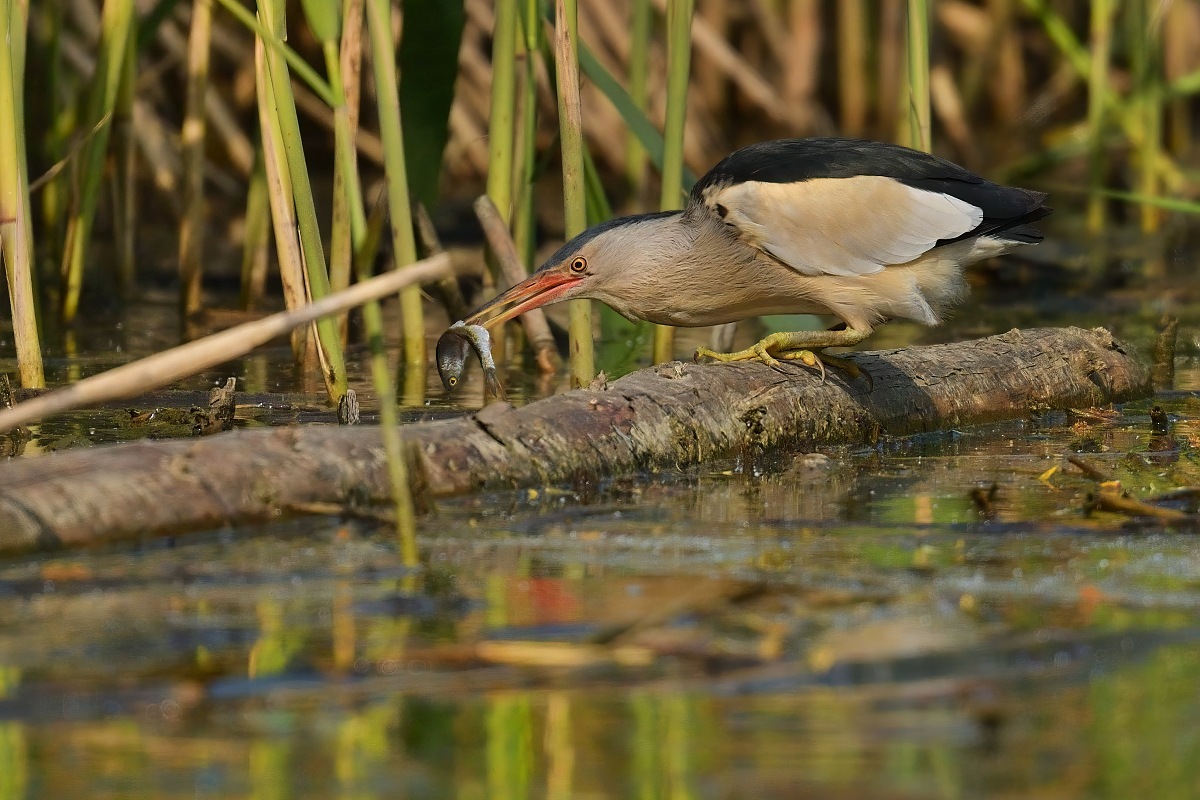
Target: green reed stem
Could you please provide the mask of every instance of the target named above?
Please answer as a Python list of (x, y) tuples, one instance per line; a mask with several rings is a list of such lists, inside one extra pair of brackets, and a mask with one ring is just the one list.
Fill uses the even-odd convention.
[(261, 142), (255, 150), (255, 160), (248, 184), (244, 228), (240, 305), (247, 310), (255, 308), (263, 299), (269, 264), (269, 244), (271, 217), (265, 160)]
[(489, 151), (487, 194), (506, 224), (510, 223), (513, 213), (513, 175), (516, 92), (516, 61), (518, 9), (516, 0), (507, 0), (496, 4), (491, 56), (492, 74), (488, 137)]
[[(650, 0), (632, 0), (630, 7), (630, 44), (628, 74), (629, 95), (636, 108), (644, 112), (648, 104), (649, 84), (648, 78), (650, 42), (653, 14)], [(634, 131), (630, 128), (626, 135), (626, 179), (635, 192), (635, 196), (641, 196), (640, 188), (645, 185), (647, 152)]]
[(126, 47), (133, 46), (131, 33), (134, 10), (134, 0), (105, 0), (101, 20), (101, 33), (95, 69), (88, 91), (84, 120), (89, 129), (96, 128), (95, 132), (83, 146), (80, 156), (81, 183), (69, 211), (62, 266), (62, 292), (61, 313), (65, 322), (71, 322), (76, 316), (82, 284), (84, 266), (89, 252), (91, 235), (111, 129), (111, 121), (120, 82)]
[[(666, 111), (664, 130), (664, 149), (660, 203), (662, 211), (681, 208), (683, 196), (683, 150), (686, 125), (687, 95), (690, 70), (691, 38), (691, 25), (695, 0), (669, 0), (667, 7), (667, 41), (668, 61)], [(672, 360), (674, 356), (674, 328), (657, 324), (654, 328), (652, 352), (653, 364)]]
[(537, 65), (542, 56), (539, 41), (541, 22), (538, 0), (524, 0), (521, 9), (521, 55), (524, 68), (521, 84), (522, 92), (520, 138), (518, 155), (520, 180), (512, 225), (515, 245), (522, 261), (532, 271), (536, 246), (535, 237), (534, 187), (537, 165)]
[[(269, 77), (277, 113), (274, 122), (279, 128), (291, 183), (300, 243), (308, 281), (309, 294), (314, 301), (329, 295), (329, 279), (294, 98), (292, 94), (288, 66), (280, 51), (268, 46), (265, 50), (266, 71)], [(315, 324), (323, 358), (322, 374), (331, 401), (335, 403), (344, 395), (347, 384), (346, 369), (336, 319), (325, 317)], [(283, 31), (283, 6), (280, 0), (259, 0), (259, 7), (268, 23), (267, 27), (278, 36)]]
[(205, 231), (205, 205), (204, 190), (206, 122), (205, 98), (208, 86), (212, 28), (212, 4), (204, 0), (193, 4), (187, 54), (187, 76), (186, 109), (182, 127), (183, 193), (183, 217), (181, 222), (179, 247), (180, 269), (180, 308), (186, 318), (201, 309), (201, 285)]
[[(555, 51), (563, 180), (565, 237), (569, 240), (586, 229), (586, 200), (584, 178), (582, 116), (580, 99), (577, 45), (577, 0), (555, 0)], [(587, 386), (594, 377), (594, 355), (592, 333), (592, 300), (576, 299), (569, 302), (570, 371), (572, 387)]]
[(929, 79), (929, 0), (908, 0), (907, 33), (907, 65), (909, 84), (908, 114), (910, 137), (910, 146), (927, 152), (931, 152), (931, 113)]
[[(1159, 177), (1156, 165), (1163, 156), (1161, 144), (1162, 134), (1163, 98), (1161, 74), (1160, 30), (1154, 19), (1155, 8), (1159, 5), (1158, 0), (1132, 0), (1126, 6), (1130, 21), (1129, 43), (1136, 97), (1133, 103), (1133, 115), (1139, 134), (1136, 140), (1137, 154), (1137, 193), (1144, 197), (1153, 197), (1159, 194)], [(1147, 233), (1157, 231), (1160, 219), (1159, 209), (1150, 204), (1141, 204), (1140, 209), (1141, 230)]]
[(34, 286), (33, 250), (25, 140), (24, 94), (23, 90), (28, 16), (28, 5), (20, 0), (3, 0), (0, 4), (0, 40), (9, 43), (6, 52), (0, 53), (0, 248), (6, 268), (19, 375), (22, 387), (40, 388), (45, 386), (40, 346)]
[(1093, 0), (1091, 11), (1091, 52), (1088, 85), (1088, 164), (1090, 193), (1088, 198), (1087, 215), (1087, 228), (1093, 234), (1101, 232), (1106, 224), (1106, 200), (1098, 191), (1105, 184), (1106, 150), (1106, 130), (1105, 121), (1110, 92), (1109, 73), (1112, 44), (1114, 1), (1110, 0)]
[[(331, 291), (339, 291), (349, 286), (356, 246), (353, 238), (350, 199), (352, 195), (347, 186), (352, 172), (356, 185), (358, 172), (357, 153), (354, 138), (357, 134), (360, 105), (360, 74), (363, 40), (363, 0), (345, 0), (342, 5), (341, 40), (336, 49), (340, 82), (340, 103), (335, 109), (335, 152), (339, 153), (334, 165), (334, 181), (332, 223), (330, 239), (330, 277)], [(344, 342), (347, 336), (348, 314), (338, 315), (339, 334)], [(339, 93), (330, 70), (330, 83), (336, 99)], [(338, 142), (339, 137), (350, 137), (347, 145)], [(354, 191), (360, 196), (361, 207), (361, 186)]]
[(136, 147), (137, 143), (133, 121), (133, 112), (137, 78), (137, 47), (126, 47), (113, 122), (115, 177), (113, 184), (114, 208), (114, 247), (120, 294), (126, 300), (132, 293), (136, 277), (137, 173)]
[[(390, 3), (386, 0), (367, 0), (366, 8), (381, 134), (383, 140), (394, 258), (398, 269), (416, 260), (416, 248), (411, 215), (411, 204), (408, 187), (399, 101), (399, 90), (395, 66), (395, 43), (392, 36)], [(425, 335), (420, 286), (410, 286), (400, 293), (404, 332), (405, 361), (410, 371), (422, 371), (426, 360)]]

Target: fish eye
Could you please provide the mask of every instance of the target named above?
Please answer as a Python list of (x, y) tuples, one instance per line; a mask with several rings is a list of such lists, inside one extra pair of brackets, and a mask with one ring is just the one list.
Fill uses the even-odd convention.
[(449, 377), (447, 382), (452, 389), (457, 385), (458, 379), (454, 377)]
[(572, 273), (581, 274), (585, 272), (587, 268), (587, 260), (582, 256), (577, 256), (571, 261), (569, 268)]

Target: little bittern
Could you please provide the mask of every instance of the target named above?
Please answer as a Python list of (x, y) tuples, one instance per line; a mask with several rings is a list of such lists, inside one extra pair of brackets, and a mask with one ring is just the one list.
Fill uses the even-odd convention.
[(817, 364), (821, 348), (854, 345), (868, 336), (878, 324), (897, 317), (935, 326), (966, 291), (963, 266), (1043, 239), (1031, 223), (1050, 213), (1043, 193), (996, 185), (943, 158), (899, 146), (853, 139), (815, 138), (765, 142), (740, 149), (719, 162), (694, 187), (684, 210), (627, 216), (596, 225), (567, 242), (534, 274), (481, 307), (465, 321), (491, 327), (531, 309), (557, 301), (583, 297), (601, 300), (628, 318), (675, 326), (709, 326), (766, 314), (829, 314), (846, 323), (843, 330), (773, 333), (747, 350), (721, 355), (701, 348), (696, 355), (724, 361), (757, 359), (777, 368), (781, 358)]

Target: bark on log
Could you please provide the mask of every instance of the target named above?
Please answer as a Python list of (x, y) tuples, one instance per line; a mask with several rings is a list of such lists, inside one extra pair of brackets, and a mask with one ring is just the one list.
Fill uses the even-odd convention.
[[(873, 388), (833, 370), (825, 383), (800, 365), (783, 374), (759, 364), (667, 364), (628, 375), (604, 390), (575, 390), (516, 409), (499, 402), (465, 417), (410, 425), (404, 431), (414, 475), (435, 498), (474, 490), (595, 478), (618, 473), (686, 465), (732, 454), (846, 443), (870, 443), (882, 435), (901, 435), (1021, 417), (1040, 411), (1101, 405), (1150, 395), (1149, 369), (1107, 331), (1070, 328), (1017, 331), (966, 343), (851, 354), (851, 358), (873, 377)], [(130, 443), (59, 453), (0, 465), (0, 554), (262, 521), (311, 503), (344, 503), (387, 496), (387, 471), (378, 428), (310, 426), (239, 431), (193, 440)]]

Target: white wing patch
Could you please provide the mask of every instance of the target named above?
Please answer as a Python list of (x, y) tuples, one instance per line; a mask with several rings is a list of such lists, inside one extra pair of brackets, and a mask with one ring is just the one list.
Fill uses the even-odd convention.
[(932, 249), (939, 240), (955, 238), (980, 226), (983, 210), (950, 195), (913, 188), (887, 177), (858, 176), (849, 178), (825, 178), (793, 183), (746, 182), (707, 189), (703, 199), (710, 208), (724, 207), (724, 221), (736, 227), (746, 240), (803, 274), (852, 276), (876, 273), (886, 266), (907, 263)]

